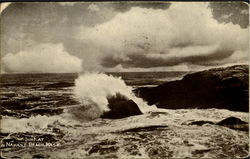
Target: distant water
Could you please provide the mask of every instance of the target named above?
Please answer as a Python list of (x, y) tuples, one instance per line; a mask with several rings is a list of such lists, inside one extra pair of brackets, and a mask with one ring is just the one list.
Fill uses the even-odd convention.
[(186, 74), (189, 72), (180, 71), (178, 72), (124, 72), (108, 73), (106, 74), (110, 74), (114, 76), (122, 77), (122, 78), (125, 82), (127, 85), (135, 87), (150, 86), (155, 86), (163, 83), (167, 81), (179, 80), (180, 79)]
[[(30, 112), (29, 109), (36, 108), (47, 108), (64, 106), (69, 105), (74, 105), (79, 104), (79, 101), (75, 99), (73, 92), (73, 88), (75, 84), (75, 80), (78, 76), (78, 74), (72, 74), (66, 73), (68, 74), (2, 74), (0, 81), (0, 88), (2, 107), (17, 112), (21, 114), (32, 115), (32, 113), (40, 113), (37, 111)], [(167, 81), (176, 80), (182, 78), (187, 72), (127, 72), (124, 73), (118, 72), (114, 73), (106, 73), (115, 77), (121, 77), (125, 82), (128, 86), (132, 86), (133, 88), (145, 86), (155, 86), (159, 84), (163, 83)], [(44, 111), (43, 114), (50, 113), (55, 113), (57, 112)]]
[[(141, 110), (143, 103), (147, 107), (141, 99), (133, 96), (132, 89), (146, 86), (150, 87), (158, 85), (168, 81), (181, 79), (188, 72), (128, 72), (124, 73), (116, 72), (118, 73), (94, 74), (87, 74), (83, 75), (77, 74), (1, 74), (0, 82), (1, 112), (1, 131), (0, 135), (2, 155), (8, 158), (14, 157), (31, 158), (47, 157), (58, 158), (71, 158), (94, 157), (101, 156), (109, 158), (125, 157), (136, 158), (152, 158), (189, 157), (198, 157), (200, 151), (208, 152), (207, 157), (219, 157), (220, 153), (225, 153), (228, 158), (231, 154), (241, 156), (248, 154), (248, 143), (241, 141), (248, 141), (248, 134), (234, 133), (234, 137), (237, 136), (229, 146), (236, 147), (238, 151), (233, 151), (228, 148), (228, 152), (224, 152), (218, 151), (210, 153), (210, 147), (215, 145), (220, 146), (232, 139), (231, 130), (211, 126), (209, 130), (195, 131), (198, 128), (191, 128), (182, 124), (197, 120), (207, 120), (218, 121), (232, 115), (248, 121), (248, 113), (231, 112), (226, 110), (217, 110), (213, 109), (205, 110), (159, 110), (146, 112), (142, 115), (115, 120), (103, 119), (98, 118), (98, 113), (96, 109), (104, 108), (105, 100), (106, 96), (116, 91), (133, 99), (138, 104)], [(190, 146), (185, 149), (181, 149), (182, 144), (185, 137), (193, 142), (194, 148), (199, 150), (195, 153), (190, 151)], [(204, 134), (211, 137), (211, 145), (205, 140), (195, 140), (196, 137), (204, 138)], [(224, 133), (224, 136), (219, 136), (220, 131)], [(190, 136), (189, 131), (195, 134)], [(212, 142), (223, 141), (220, 143), (214, 143)]]

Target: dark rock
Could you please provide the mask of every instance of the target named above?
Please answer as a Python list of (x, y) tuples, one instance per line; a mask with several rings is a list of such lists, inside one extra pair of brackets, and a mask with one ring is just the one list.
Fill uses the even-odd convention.
[(240, 158), (241, 159), (249, 159), (250, 157), (250, 156), (246, 156), (248, 157)]
[(188, 124), (189, 125), (196, 125), (201, 126), (205, 124), (215, 124), (213, 122), (209, 121), (195, 121)]
[(18, 156), (15, 156), (11, 157), (11, 159), (18, 159), (22, 158)]
[(101, 142), (100, 141), (100, 145), (114, 145), (118, 142), (110, 140), (105, 140)]
[(118, 151), (119, 147), (112, 144), (110, 145), (103, 145), (103, 143), (97, 143), (96, 145), (95, 143), (89, 151), (88, 154), (90, 155), (94, 153), (99, 153), (101, 155), (105, 155), (110, 153), (114, 153)]
[(144, 132), (157, 130), (166, 128), (167, 127), (169, 126), (157, 125), (152, 125), (154, 126), (150, 126), (138, 127), (125, 130), (121, 131), (124, 132)]
[(44, 158), (48, 158), (49, 156), (41, 154), (37, 154), (33, 155), (32, 159), (39, 159)]
[(116, 153), (118, 151), (119, 147), (117, 146), (111, 146), (109, 147), (103, 147), (99, 150), (99, 154), (101, 155), (105, 155), (111, 153)]
[(217, 123), (217, 125), (224, 126), (232, 129), (244, 131), (248, 131), (249, 130), (249, 126), (247, 122), (241, 120), (241, 119), (234, 117), (229, 117)]
[(241, 120), (241, 119), (234, 117), (229, 117), (225, 119), (224, 119), (216, 124), (218, 125), (222, 125), (220, 126), (229, 125), (234, 125), (243, 124), (247, 124), (247, 122)]
[(94, 154), (92, 153), (96, 153), (100, 150), (101, 146), (99, 145), (94, 145), (90, 150), (88, 153), (90, 154), (88, 155)]
[(200, 149), (196, 150), (195, 150), (191, 152), (191, 153), (195, 155), (196, 154), (201, 154), (211, 151), (211, 149), (204, 149), (198, 150)]
[(249, 85), (248, 81), (249, 77), (249, 67), (245, 65), (230, 66), (232, 67), (209, 69), (209, 70), (193, 73), (184, 76), (182, 80), (167, 82), (156, 87), (150, 87), (152, 88), (145, 87), (136, 89), (135, 92), (137, 95), (147, 101), (149, 105), (155, 105), (160, 108), (173, 109), (198, 108), (202, 109), (211, 108), (226, 109), (236, 111), (248, 112), (249, 108), (248, 106), (249, 100), (248, 89)]
[(123, 96), (119, 94), (118, 94), (114, 97), (108, 97), (108, 99), (110, 111), (106, 112), (101, 116), (102, 118), (117, 119), (123, 118), (135, 115), (139, 115), (142, 114), (142, 113), (139, 108), (137, 104), (132, 100), (130, 100)]

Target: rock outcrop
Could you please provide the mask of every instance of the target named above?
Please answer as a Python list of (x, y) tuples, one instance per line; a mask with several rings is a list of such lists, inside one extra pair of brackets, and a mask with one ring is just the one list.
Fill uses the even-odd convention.
[(178, 81), (173, 81), (162, 84), (156, 87), (150, 88), (142, 87), (144, 88), (139, 88), (135, 91), (137, 95), (147, 101), (149, 105), (155, 105), (160, 108), (174, 109), (193, 108), (213, 108), (226, 109), (235, 111), (249, 112), (249, 105), (248, 107), (249, 99), (248, 91), (249, 85), (249, 69), (248, 65), (236, 65), (231, 67), (221, 68), (217, 68), (199, 72), (189, 74), (183, 77), (183, 79)]
[(135, 115), (139, 115), (142, 114), (142, 113), (139, 108), (137, 104), (132, 100), (128, 99), (120, 94), (115, 95), (117, 96), (108, 97), (108, 99), (110, 111), (104, 113), (101, 117), (102, 118), (116, 119), (123, 118)]
[[(204, 121), (202, 120), (198, 121), (194, 121), (188, 124), (189, 125), (196, 125), (201, 126), (205, 124), (217, 125), (227, 127), (231, 129), (242, 131), (249, 131), (249, 126), (248, 122), (243, 121), (240, 119), (236, 117), (232, 117), (234, 116), (230, 117), (229, 117), (222, 120), (217, 123), (215, 123), (211, 121)], [(183, 123), (184, 125), (186, 124), (184, 123)]]
[(217, 125), (224, 126), (232, 129), (244, 131), (248, 131), (249, 130), (249, 126), (247, 122), (241, 120), (241, 119), (234, 117), (227, 117), (229, 118), (224, 119), (221, 121), (217, 123)]

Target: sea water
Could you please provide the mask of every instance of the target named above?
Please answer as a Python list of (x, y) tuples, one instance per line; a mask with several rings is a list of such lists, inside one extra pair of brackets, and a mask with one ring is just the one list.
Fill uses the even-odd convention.
[[(13, 157), (31, 158), (34, 157), (71, 158), (75, 157), (126, 158), (151, 158), (158, 157), (162, 158), (181, 157), (218, 157), (219, 155), (232, 156), (243, 156), (248, 153), (248, 143), (243, 141), (248, 141), (248, 136), (242, 132), (238, 132), (209, 125), (197, 131), (197, 127), (188, 125), (188, 122), (198, 120), (208, 120), (216, 122), (224, 118), (232, 115), (248, 121), (248, 114), (244, 113), (213, 109), (201, 110), (196, 109), (184, 110), (185, 109), (176, 110), (158, 109), (154, 106), (148, 106), (147, 103), (133, 93), (133, 90), (139, 87), (154, 87), (167, 81), (178, 80), (182, 78), (187, 72), (131, 72), (121, 73), (116, 73), (92, 73), (70, 74), (2, 74), (1, 77), (1, 136), (1, 155), (8, 158)], [(109, 111), (108, 105), (107, 96), (114, 96), (117, 92), (136, 102), (143, 114), (126, 118), (113, 120), (109, 119), (101, 119), (100, 115), (106, 111)], [(223, 149), (223, 142), (227, 142), (228, 151)], [(211, 149), (214, 146), (222, 149), (218, 151)], [(230, 150), (234, 147), (239, 150)], [(207, 154), (201, 153), (203, 149)]]

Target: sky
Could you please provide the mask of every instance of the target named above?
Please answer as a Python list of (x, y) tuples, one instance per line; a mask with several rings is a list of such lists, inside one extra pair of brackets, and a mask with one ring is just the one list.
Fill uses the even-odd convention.
[(83, 3), (75, 2), (63, 2), (29, 3), (10, 3), (1, 13), (1, 73), (66, 73), (68, 72), (109, 71), (193, 71), (237, 64), (248, 64), (249, 38), (249, 10), (248, 5), (242, 2), (173, 2), (169, 3), (165, 2), (87, 2)]

